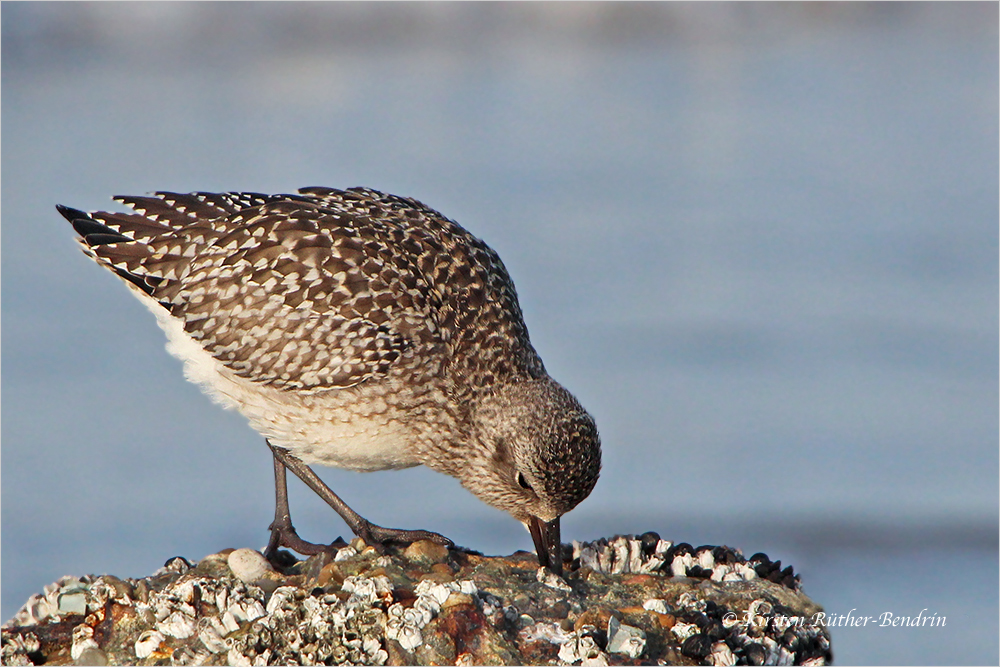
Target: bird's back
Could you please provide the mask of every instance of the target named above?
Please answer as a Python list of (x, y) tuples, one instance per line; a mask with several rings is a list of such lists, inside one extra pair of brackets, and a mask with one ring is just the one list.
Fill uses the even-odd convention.
[(419, 202), (366, 189), (303, 188), (297, 195), (266, 195), (254, 193), (157, 193), (151, 197), (117, 197), (136, 213), (81, 212), (60, 207), (62, 214), (73, 222), (88, 253), (168, 311), (206, 352), (239, 377), (280, 390), (311, 393), (369, 383), (410, 368), (448, 379), (457, 400), (505, 380), (544, 375), (544, 370), (529, 341), (512, 281), (497, 254), (462, 227)]

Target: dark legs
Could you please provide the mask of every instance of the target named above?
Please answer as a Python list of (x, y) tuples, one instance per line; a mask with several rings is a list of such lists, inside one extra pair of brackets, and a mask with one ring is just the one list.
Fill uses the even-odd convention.
[(274, 464), (276, 499), (275, 506), (275, 519), (269, 527), (271, 531), (269, 542), (264, 554), (268, 558), (272, 557), (280, 547), (286, 547), (304, 555), (313, 555), (327, 550), (331, 546), (308, 543), (299, 538), (291, 522), (288, 501), (286, 475), (286, 466), (274, 455)]
[(306, 542), (298, 536), (291, 522), (287, 494), (286, 469), (291, 471), (334, 509), (344, 520), (354, 533), (376, 548), (380, 548), (383, 542), (397, 542), (408, 543), (421, 540), (429, 540), (447, 546), (453, 546), (451, 540), (439, 534), (422, 530), (404, 530), (385, 528), (371, 523), (355, 512), (338, 496), (305, 464), (287, 450), (268, 444), (274, 456), (276, 502), (274, 522), (270, 526), (271, 534), (268, 546), (264, 555), (270, 557), (282, 546), (305, 555), (312, 555), (331, 549), (332, 545), (322, 545)]

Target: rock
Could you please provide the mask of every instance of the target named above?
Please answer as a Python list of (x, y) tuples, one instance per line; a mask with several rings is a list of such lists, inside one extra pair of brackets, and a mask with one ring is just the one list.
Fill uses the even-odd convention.
[(728, 547), (675, 545), (649, 533), (574, 545), (564, 580), (538, 568), (535, 556), (521, 552), (508, 557), (488, 557), (424, 543), (378, 551), (357, 540), (337, 551), (298, 561), (284, 553), (280, 566), (265, 562), (256, 551), (229, 549), (194, 563), (176, 557), (150, 576), (136, 580), (109, 576), (64, 577), (33, 597), (2, 629), (2, 664), (371, 664), (548, 664), (558, 662), (581, 665), (662, 664), (827, 664), (832, 658), (829, 634), (816, 615), (823, 610), (801, 592), (799, 576), (759, 553), (748, 559)]
[(274, 568), (260, 552), (242, 547), (230, 553), (227, 558), (227, 563), (234, 574), (242, 581), (246, 583), (254, 583), (264, 578)]
[(441, 545), (428, 540), (423, 540), (412, 543), (408, 546), (403, 553), (404, 557), (412, 561), (421, 563), (432, 564), (444, 562), (448, 556), (448, 549)]

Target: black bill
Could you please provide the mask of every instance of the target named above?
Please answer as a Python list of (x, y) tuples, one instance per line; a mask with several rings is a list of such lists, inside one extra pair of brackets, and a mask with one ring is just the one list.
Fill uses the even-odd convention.
[(563, 573), (562, 566), (562, 550), (560, 534), (560, 519), (558, 518), (550, 522), (544, 522), (536, 517), (531, 517), (529, 521), (529, 529), (536, 549), (539, 565), (548, 568), (561, 577)]

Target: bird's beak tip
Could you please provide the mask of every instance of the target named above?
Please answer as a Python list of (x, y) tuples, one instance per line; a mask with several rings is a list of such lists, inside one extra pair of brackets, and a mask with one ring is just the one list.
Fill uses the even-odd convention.
[(563, 573), (562, 562), (562, 550), (560, 530), (560, 517), (548, 522), (543, 521), (537, 517), (531, 516), (529, 522), (529, 528), (536, 550), (540, 566), (548, 568), (561, 577)]

